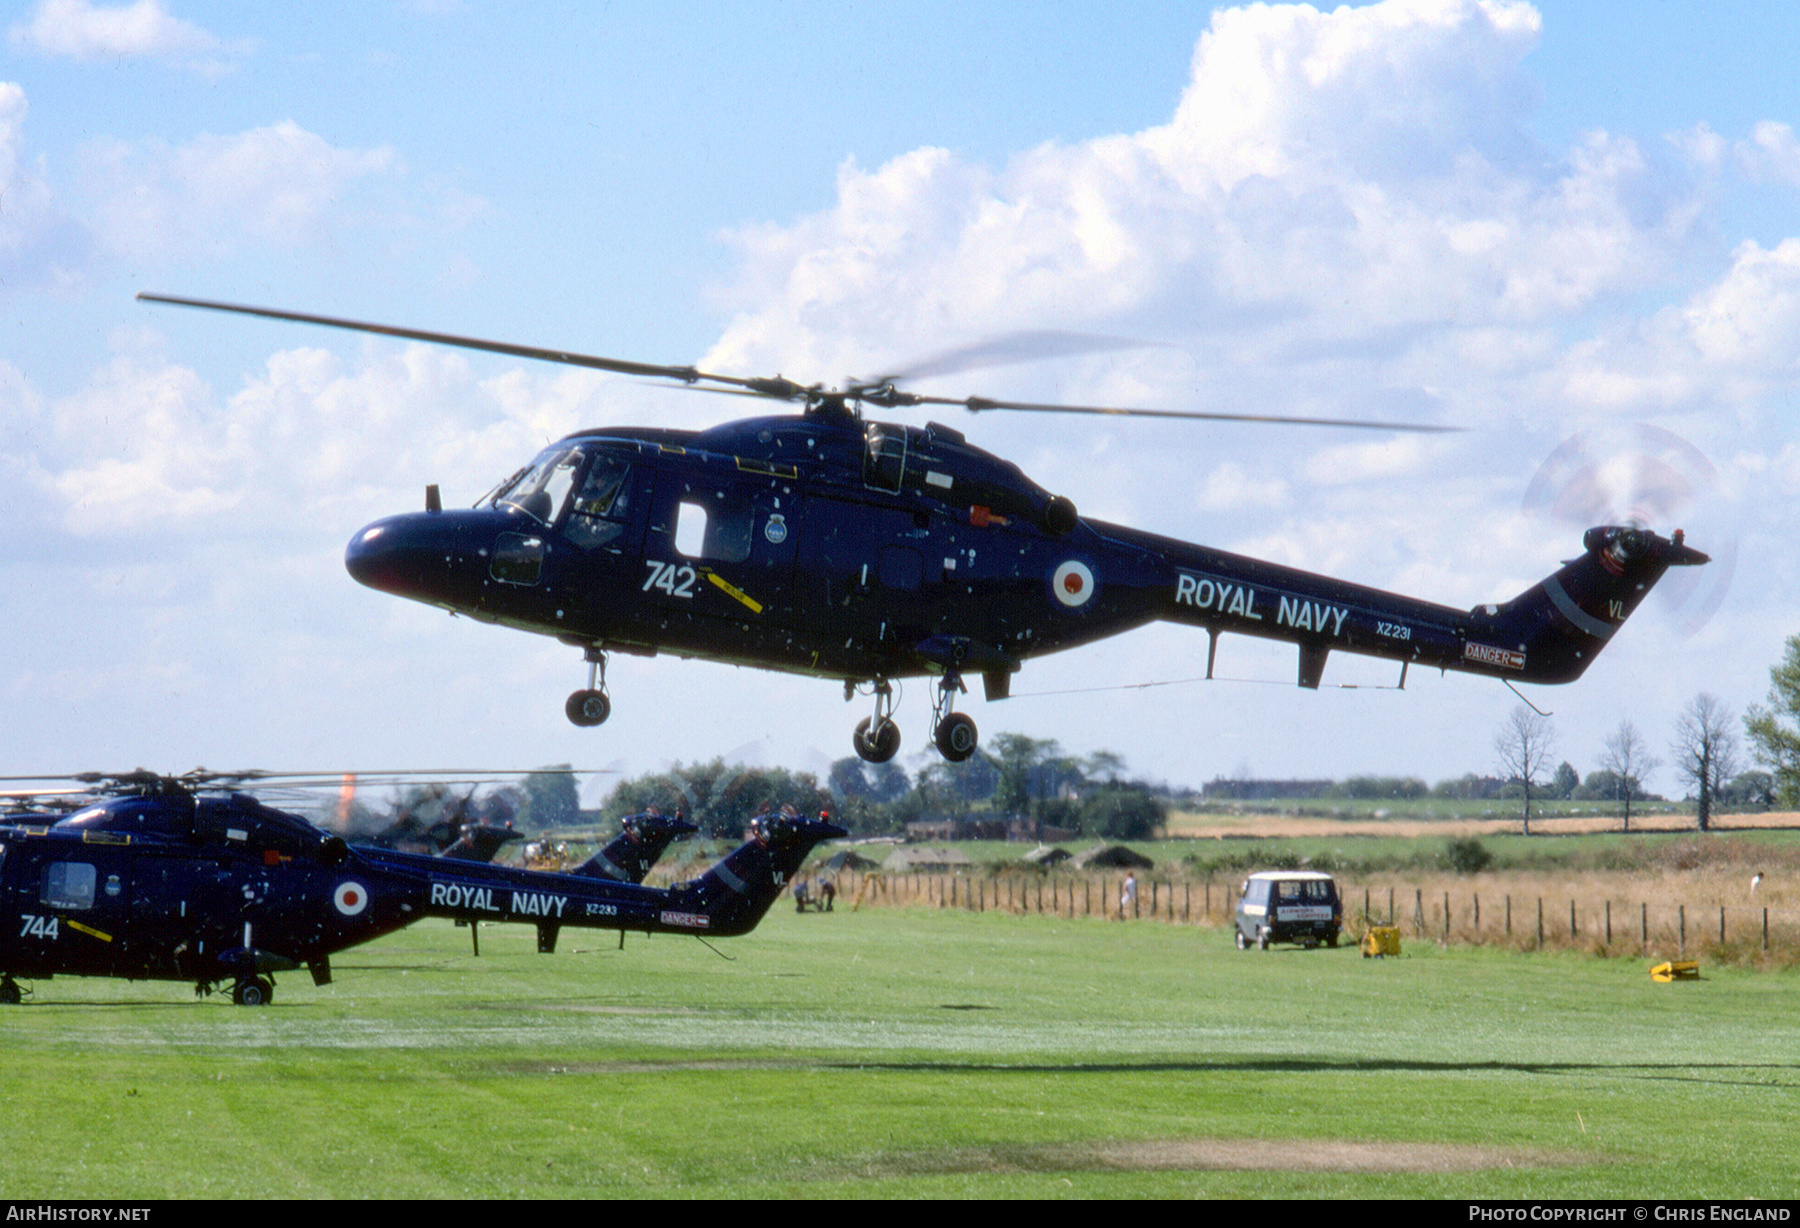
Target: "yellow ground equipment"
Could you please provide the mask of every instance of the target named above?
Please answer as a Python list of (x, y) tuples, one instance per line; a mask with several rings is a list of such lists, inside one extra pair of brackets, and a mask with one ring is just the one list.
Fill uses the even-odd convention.
[(1397, 956), (1401, 953), (1400, 931), (1395, 925), (1371, 926), (1361, 941), (1361, 950), (1364, 958), (1391, 956)]
[(1652, 979), (1661, 983), (1683, 980), (1699, 980), (1700, 976), (1697, 961), (1666, 961), (1653, 967), (1650, 971)]

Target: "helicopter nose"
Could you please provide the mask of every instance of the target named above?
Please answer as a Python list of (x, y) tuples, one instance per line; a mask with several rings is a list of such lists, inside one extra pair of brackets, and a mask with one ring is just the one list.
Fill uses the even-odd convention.
[(465, 592), (468, 556), (480, 553), (469, 549), (464, 528), (451, 515), (411, 512), (379, 520), (358, 531), (346, 548), (345, 568), (361, 584), (384, 592), (436, 604), (460, 604), (475, 594)]

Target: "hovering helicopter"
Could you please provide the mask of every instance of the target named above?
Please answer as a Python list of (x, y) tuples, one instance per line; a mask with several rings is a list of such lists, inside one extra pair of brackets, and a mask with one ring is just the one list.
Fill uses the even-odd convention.
[(1208, 632), (1207, 678), (1224, 631), (1296, 644), (1299, 686), (1316, 689), (1333, 650), (1399, 661), (1402, 687), (1411, 664), (1540, 684), (1576, 680), (1668, 568), (1708, 563), (1708, 555), (1635, 524), (1587, 529), (1581, 554), (1510, 601), (1461, 610), (1083, 517), (1068, 497), (1051, 494), (947, 425), (907, 426), (864, 419), (863, 410), (931, 406), (1281, 423), (1401, 431), (1449, 430), (1413, 424), (944, 398), (901, 391), (897, 374), (831, 391), (781, 378), (743, 378), (306, 314), (144, 293), (139, 299), (335, 327), (573, 365), (801, 405), (801, 413), (732, 421), (709, 429), (611, 428), (577, 432), (550, 446), (468, 510), (444, 511), (436, 485), (426, 487), (425, 511), (389, 516), (358, 531), (346, 550), (346, 567), (361, 584), (496, 624), (552, 636), (585, 652), (588, 684), (567, 697), (566, 716), (577, 725), (601, 725), (612, 711), (604, 675), (609, 652), (675, 655), (839, 679), (848, 700), (865, 687), (874, 710), (856, 726), (852, 743), (863, 760), (885, 763), (899, 751), (893, 681), (934, 675), (933, 738), (947, 760), (964, 761), (977, 749), (976, 723), (954, 707), (969, 675), (981, 675), (987, 700), (1004, 699), (1024, 661), (1166, 619)]
[[(331, 955), (433, 915), (472, 922), (512, 921), (536, 926), (539, 952), (552, 953), (564, 926), (731, 937), (752, 931), (813, 847), (846, 831), (823, 819), (776, 815), (754, 821), (749, 839), (697, 878), (662, 890), (641, 886), (639, 859), (616, 850), (570, 874), (554, 874), (386, 849), (353, 848), (295, 815), (274, 809), (241, 792), (222, 791), (211, 773), (166, 777), (140, 771), (101, 778), (99, 788), (110, 795), (69, 815), (9, 816), (0, 826), (0, 909), (12, 915), (0, 921), (0, 1004), (18, 1004), (23, 994), (15, 978), (68, 975), (192, 981), (200, 994), (227, 980), (239, 1005), (262, 1005), (273, 995), (272, 974), (305, 966), (318, 986), (332, 980)], [(682, 833), (686, 820), (663, 820), (638, 831), (645, 848)]]

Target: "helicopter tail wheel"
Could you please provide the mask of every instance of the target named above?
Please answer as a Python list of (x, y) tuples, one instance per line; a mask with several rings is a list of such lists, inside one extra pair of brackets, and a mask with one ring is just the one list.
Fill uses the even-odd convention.
[(884, 763), (890, 761), (897, 754), (901, 740), (899, 728), (893, 720), (884, 717), (877, 725), (869, 718), (864, 718), (858, 725), (853, 736), (853, 744), (857, 754), (868, 763)]
[(946, 760), (953, 762), (964, 762), (972, 756), (977, 746), (978, 736), (975, 722), (966, 714), (953, 712), (945, 716), (936, 727), (935, 738), (939, 750)]
[(250, 977), (238, 980), (233, 987), (233, 1000), (236, 1004), (244, 1006), (261, 1006), (269, 1003), (273, 996), (273, 984), (269, 979), (261, 977)]
[(604, 691), (590, 689), (573, 692), (566, 701), (565, 710), (569, 720), (577, 726), (592, 727), (605, 723), (610, 714), (610, 701)]

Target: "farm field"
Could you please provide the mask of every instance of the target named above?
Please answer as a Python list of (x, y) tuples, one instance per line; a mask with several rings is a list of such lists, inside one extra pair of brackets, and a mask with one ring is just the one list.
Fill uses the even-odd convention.
[(909, 908), (799, 916), (779, 906), (757, 933), (712, 949), (692, 940), (565, 934), (557, 956), (536, 956), (530, 929), (485, 926), (478, 960), (464, 931), (433, 921), (340, 957), (333, 986), (286, 975), (271, 1007), (252, 1011), (172, 985), (57, 978), (4, 1015), (0, 1091), (9, 1107), (2, 1197), (525, 1196), (811, 1197), (978, 1196), (1800, 1197), (1800, 975), (1706, 967), (1702, 982), (1653, 985), (1642, 961), (1410, 944), (1405, 959), (1365, 962), (1352, 949), (1238, 953), (1219, 929)]

